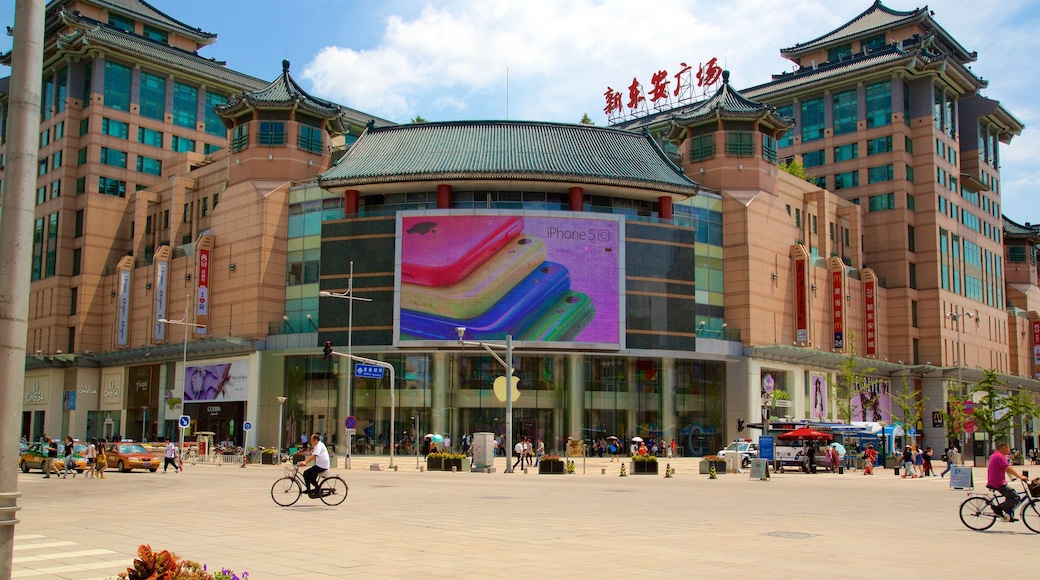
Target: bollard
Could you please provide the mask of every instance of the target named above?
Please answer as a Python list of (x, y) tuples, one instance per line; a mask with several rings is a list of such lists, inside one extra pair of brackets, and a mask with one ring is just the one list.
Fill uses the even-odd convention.
[(248, 456), (244, 454), (243, 453), (242, 463), (240, 467), (245, 469), (248, 462)]
[(670, 463), (666, 465), (665, 474), (664, 478), (672, 478), (674, 473), (674, 469), (670, 467)]
[(457, 472), (457, 466), (453, 465), (451, 470), (453, 474), (454, 473)]
[(419, 469), (421, 473), (425, 471), (425, 466), (420, 465), (419, 468)]
[(396, 465), (394, 467), (394, 471), (397, 472), (399, 467), (400, 466)]
[(606, 469), (607, 468), (601, 468), (601, 475), (605, 475)]
[(627, 477), (626, 468), (625, 464), (622, 461), (620, 468), (620, 472), (619, 477)]
[(526, 467), (523, 468), (523, 472), (526, 476), (528, 473), (528, 468)]
[(717, 473), (714, 460), (710, 462), (709, 473), (709, 479), (717, 479)]

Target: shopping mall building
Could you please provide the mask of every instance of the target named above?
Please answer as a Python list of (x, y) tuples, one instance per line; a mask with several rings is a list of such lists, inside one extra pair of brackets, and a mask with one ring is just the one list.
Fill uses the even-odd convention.
[[(898, 12), (877, 3), (832, 32), (780, 52), (798, 66), (760, 86), (737, 91), (722, 72), (696, 96), (658, 105), (612, 106), (610, 127), (514, 121), (469, 121), (399, 125), (311, 96), (293, 80), (288, 61), (273, 82), (252, 78), (196, 53), (217, 38), (137, 2), (53, 1), (49, 6), (22, 435), (161, 437), (175, 435), (178, 415), (191, 416), (191, 429), (240, 443), (249, 421), (248, 445), (276, 445), (280, 413), (285, 441), (316, 430), (342, 445), (345, 416), (356, 417), (355, 452), (385, 450), (393, 407), (397, 434), (505, 432), (503, 366), (488, 350), (511, 339), (519, 393), (513, 404), (513, 430), (558, 448), (568, 439), (642, 435), (678, 440), (685, 454), (711, 453), (732, 437), (755, 435), (736, 426), (759, 421), (772, 391), (786, 393), (769, 416), (837, 420), (836, 387), (841, 366), (855, 360), (875, 405), (855, 420), (896, 422), (887, 399), (904, 384), (928, 397), (921, 430), (929, 445), (941, 446), (947, 431), (931, 414), (944, 407), (948, 386), (980, 379), (982, 369), (996, 369), (1011, 390), (1040, 391), (1033, 369), (1034, 321), (1040, 309), (1035, 256), (1040, 230), (1001, 216), (999, 149), (1024, 129), (967, 67), (976, 57), (948, 34), (926, 9)], [(355, 376), (347, 357), (322, 357), (326, 340), (336, 350), (393, 364), (397, 381)], [(1015, 442), (1035, 447), (1032, 417), (1015, 424)], [(778, 166), (787, 159), (799, 160), (809, 179), (794, 176)], [(9, 96), (4, 83), (0, 112), (5, 127)]]

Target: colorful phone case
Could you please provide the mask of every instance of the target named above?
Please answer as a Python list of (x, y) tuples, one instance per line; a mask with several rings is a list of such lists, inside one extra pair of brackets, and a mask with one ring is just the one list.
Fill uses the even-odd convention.
[(485, 312), (535, 269), (546, 260), (547, 252), (543, 239), (521, 234), (509, 242), (468, 276), (459, 282), (450, 286), (438, 287), (413, 284), (402, 284), (401, 308), (456, 319), (473, 318)]
[(472, 319), (455, 319), (401, 309), (400, 334), (427, 340), (458, 340), (457, 327), (466, 327), (465, 338), (474, 340), (503, 339), (507, 335), (519, 335), (546, 311), (569, 289), (570, 283), (569, 273), (564, 266), (551, 262), (544, 262), (484, 314)]
[(572, 341), (595, 318), (595, 309), (589, 296), (580, 292), (568, 291), (548, 310), (526, 330), (519, 336), (519, 340), (532, 341)]
[(508, 242), (520, 234), (523, 229), (523, 219), (516, 216), (438, 216), (406, 218), (402, 220), (402, 282), (430, 286), (447, 286), (458, 282), (467, 276)]

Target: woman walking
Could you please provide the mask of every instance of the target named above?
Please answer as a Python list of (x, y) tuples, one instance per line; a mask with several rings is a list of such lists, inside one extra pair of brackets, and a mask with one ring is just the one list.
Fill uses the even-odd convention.
[(107, 468), (107, 459), (105, 453), (105, 449), (107, 445), (107, 439), (102, 438), (99, 446), (96, 460), (97, 472), (99, 475), (100, 479), (106, 479), (105, 472)]
[(95, 476), (97, 449), (97, 438), (92, 438), (87, 447), (87, 456), (86, 454), (87, 467), (85, 471), (85, 478), (94, 478)]

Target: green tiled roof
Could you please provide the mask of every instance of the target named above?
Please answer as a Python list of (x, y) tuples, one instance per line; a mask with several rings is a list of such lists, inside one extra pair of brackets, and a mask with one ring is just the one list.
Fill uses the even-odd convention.
[(925, 29), (938, 34), (961, 62), (976, 60), (976, 53), (968, 51), (931, 18), (931, 12), (927, 6), (909, 11), (897, 11), (883, 5), (880, 0), (876, 0), (869, 8), (842, 26), (815, 39), (781, 50), (781, 56), (793, 60), (803, 55), (825, 48), (876, 35), (882, 32), (915, 23), (921, 24)]
[(650, 137), (641, 134), (592, 126), (515, 121), (462, 121), (456, 122), (415, 124), (369, 130), (358, 139), (336, 166), (319, 176), (319, 185), (327, 188), (413, 181), (489, 179), (568, 182), (632, 187), (686, 195), (695, 195), (699, 186), (680, 171)]
[(192, 39), (202, 45), (209, 45), (216, 41), (218, 35), (211, 33), (205, 32), (198, 28), (191, 27), (165, 14), (142, 0), (80, 0), (103, 8), (115, 13), (124, 15), (135, 20), (143, 22), (153, 26), (169, 30)]
[(125, 55), (128, 59), (159, 63), (164, 67), (178, 69), (186, 73), (215, 83), (221, 86), (230, 86), (248, 90), (261, 88), (267, 85), (265, 81), (227, 68), (224, 62), (204, 58), (195, 53), (175, 48), (166, 44), (128, 33), (103, 23), (63, 9), (59, 16), (66, 23), (75, 29), (70, 33), (58, 36), (57, 49), (75, 52), (84, 51), (92, 47), (100, 47)]
[(1022, 239), (1035, 243), (1040, 243), (1040, 226), (1036, 225), (1022, 225), (1017, 223), (1002, 215), (1003, 227), (1003, 234), (1005, 238)]

